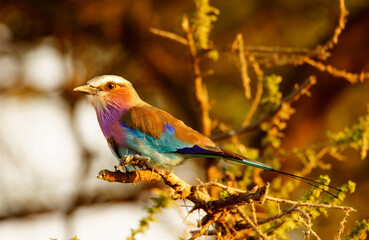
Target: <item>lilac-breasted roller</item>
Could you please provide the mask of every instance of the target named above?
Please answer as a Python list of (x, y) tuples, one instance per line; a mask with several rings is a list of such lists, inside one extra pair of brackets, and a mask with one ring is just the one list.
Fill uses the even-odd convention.
[(143, 101), (138, 95), (130, 82), (121, 77), (112, 75), (106, 75), (92, 78), (87, 84), (75, 88), (74, 91), (88, 94), (91, 101), (96, 111), (98, 122), (105, 137), (108, 141), (109, 146), (118, 159), (124, 156), (137, 154), (149, 157), (148, 167), (153, 168), (166, 170), (171, 169), (180, 164), (186, 159), (196, 157), (221, 158), (248, 165), (265, 170), (277, 172), (308, 183), (311, 185), (317, 185), (318, 183), (312, 180), (280, 171), (262, 163), (254, 161), (242, 156), (218, 147), (213, 141), (204, 135), (185, 125), (183, 121), (177, 119), (170, 114), (151, 105)]

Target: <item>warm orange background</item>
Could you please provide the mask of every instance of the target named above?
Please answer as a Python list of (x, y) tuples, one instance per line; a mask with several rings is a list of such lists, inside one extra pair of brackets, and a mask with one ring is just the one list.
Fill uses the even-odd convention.
[[(107, 212), (99, 205), (111, 202), (120, 203), (125, 212), (119, 217), (128, 221), (122, 229), (111, 229), (121, 238), (129, 234), (129, 227), (136, 227), (139, 219), (136, 215), (143, 216), (141, 205), (148, 205), (148, 190), (154, 184), (143, 184), (122, 186), (103, 183), (94, 177), (101, 168), (111, 168), (116, 162), (110, 154), (98, 127), (92, 109), (83, 97), (72, 92), (74, 87), (97, 75), (108, 74), (120, 75), (130, 80), (144, 100), (173, 114), (195, 128), (199, 128), (199, 117), (193, 93), (193, 82), (187, 47), (149, 33), (149, 28), (154, 27), (183, 35), (180, 24), (183, 15), (193, 13), (194, 5), (191, 1), (155, 1), (151, 0), (127, 1), (112, 0), (48, 1), (2, 1), (0, 8), (0, 162), (0, 238), (10, 239), (24, 231), (28, 239), (55, 237), (66, 239), (76, 235), (82, 239), (93, 239), (89, 233), (100, 229), (90, 224), (101, 225), (98, 221), (85, 223), (90, 229), (85, 231), (83, 219), (98, 217)], [(211, 35), (214, 46), (220, 49), (228, 49), (238, 33), (244, 34), (245, 44), (251, 46), (314, 47), (325, 42), (332, 36), (339, 14), (338, 1), (321, 0), (307, 1), (284, 0), (268, 1), (253, 0), (249, 1), (211, 1), (221, 13)], [(326, 140), (326, 130), (336, 131), (353, 124), (359, 116), (364, 114), (369, 100), (369, 82), (352, 85), (345, 80), (328, 75), (308, 66), (288, 66), (263, 67), (266, 74), (276, 73), (283, 77), (282, 90), (287, 95), (295, 83), (300, 83), (312, 74), (317, 75), (317, 84), (311, 88), (312, 97), (304, 97), (292, 106), (298, 110), (289, 123), (283, 145), (287, 149), (306, 146)], [(223, 51), (218, 62), (205, 61), (202, 65), (203, 69), (214, 69), (214, 74), (205, 77), (212, 105), (211, 117), (222, 121), (233, 127), (239, 126), (246, 115), (250, 105), (243, 95), (242, 84), (234, 56)], [(352, 72), (369, 71), (369, 3), (365, 0), (357, 0), (346, 3), (350, 13), (347, 24), (327, 63)], [(368, 158), (361, 160), (358, 152), (347, 151), (347, 160), (342, 162), (326, 158), (334, 166), (330, 171), (315, 170), (310, 177), (315, 178), (322, 173), (331, 175), (333, 185), (340, 185), (351, 179), (358, 184), (356, 192), (347, 198), (345, 204), (358, 209), (349, 217), (349, 227), (356, 219), (369, 218), (369, 209), (367, 193), (369, 189), (369, 169)], [(343, 213), (329, 209), (331, 220), (327, 221), (322, 216), (315, 226), (320, 237), (335, 235)], [(203, 172), (191, 163), (182, 167), (182, 175), (195, 183), (198, 176), (203, 177)], [(283, 170), (293, 172), (298, 164), (291, 162), (282, 162)], [(174, 236), (170, 229), (157, 227), (169, 239)], [(148, 232), (145, 239), (155, 236), (155, 232)], [(170, 222), (171, 214), (160, 220)], [(181, 229), (181, 218), (176, 217)], [(40, 220), (46, 218), (44, 226)]]

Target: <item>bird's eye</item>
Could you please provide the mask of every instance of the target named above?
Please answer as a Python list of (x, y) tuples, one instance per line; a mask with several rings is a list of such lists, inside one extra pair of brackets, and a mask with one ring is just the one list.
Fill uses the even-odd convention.
[(107, 89), (111, 90), (115, 88), (116, 86), (116, 84), (111, 82), (107, 84), (106, 87)]

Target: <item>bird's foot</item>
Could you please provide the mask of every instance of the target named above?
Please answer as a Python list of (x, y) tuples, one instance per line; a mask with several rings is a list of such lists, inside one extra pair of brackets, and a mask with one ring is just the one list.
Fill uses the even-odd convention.
[(115, 171), (120, 171), (118, 170), (123, 169), (126, 170), (122, 172), (126, 172), (127, 170), (126, 166), (132, 164), (132, 159), (135, 157), (132, 155), (127, 155), (119, 159), (119, 165), (117, 166), (115, 166)]
[(136, 170), (137, 170), (136, 167), (140, 168), (138, 169), (143, 169), (147, 167), (147, 162), (151, 161), (150, 160), (150, 158), (148, 157), (135, 154), (136, 155), (127, 155), (119, 159), (119, 166), (115, 167), (116, 172), (117, 171), (123, 168), (127, 171)]

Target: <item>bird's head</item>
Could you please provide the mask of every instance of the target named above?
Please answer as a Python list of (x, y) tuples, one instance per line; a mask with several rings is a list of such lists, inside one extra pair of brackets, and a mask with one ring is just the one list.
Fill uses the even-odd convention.
[(84, 93), (89, 95), (89, 97), (96, 110), (101, 110), (110, 107), (124, 109), (126, 109), (137, 104), (141, 102), (141, 100), (130, 82), (121, 77), (113, 75), (102, 75), (94, 78), (88, 81), (87, 84), (79, 86), (73, 89), (73, 91)]

